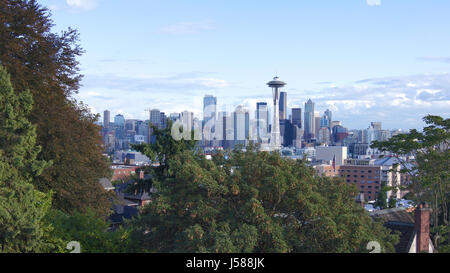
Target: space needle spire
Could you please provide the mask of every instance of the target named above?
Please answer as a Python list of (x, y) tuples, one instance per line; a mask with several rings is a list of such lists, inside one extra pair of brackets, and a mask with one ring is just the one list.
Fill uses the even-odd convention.
[(280, 89), (286, 85), (286, 83), (280, 80), (278, 76), (275, 76), (272, 81), (268, 82), (267, 84), (272, 90), (273, 97), (274, 103), (274, 108), (273, 113), (274, 111), (272, 126), (270, 142), (269, 146), (271, 151), (281, 150), (281, 136), (280, 132), (279, 109)]

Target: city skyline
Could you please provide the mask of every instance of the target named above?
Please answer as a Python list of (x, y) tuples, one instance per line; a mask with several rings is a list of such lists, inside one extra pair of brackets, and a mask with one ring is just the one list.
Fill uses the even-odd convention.
[[(421, 119), (428, 114), (449, 116), (450, 102), (450, 53), (445, 45), (449, 43), (446, 12), (450, 7), (449, 1), (435, 1), (431, 4), (421, 1), (316, 1), (308, 3), (295, 1), (281, 1), (275, 5), (269, 1), (258, 1), (257, 5), (251, 1), (195, 1), (187, 3), (180, 1), (136, 1), (131, 6), (119, 1), (86, 0), (71, 1), (46, 0), (41, 2), (52, 10), (56, 31), (71, 27), (80, 30), (82, 47), (87, 51), (80, 59), (81, 73), (85, 75), (79, 94), (74, 96), (88, 105), (97, 114), (105, 109), (143, 120), (147, 115), (144, 109), (153, 108), (163, 109), (168, 113), (189, 110), (197, 114), (201, 113), (203, 94), (210, 94), (219, 98), (218, 105), (233, 107), (241, 104), (254, 110), (258, 101), (271, 101), (264, 80), (278, 74), (290, 84), (286, 91), (289, 96), (288, 109), (301, 108), (310, 97), (318, 110), (330, 109), (336, 117), (350, 128), (363, 128), (375, 120), (382, 121), (386, 128), (421, 129), (424, 125)], [(274, 32), (282, 38), (281, 42), (273, 43), (266, 37)]]

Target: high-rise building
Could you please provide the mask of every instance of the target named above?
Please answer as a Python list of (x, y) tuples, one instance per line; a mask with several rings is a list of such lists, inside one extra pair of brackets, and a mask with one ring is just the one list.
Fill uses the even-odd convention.
[(105, 128), (109, 128), (110, 126), (110, 112), (109, 110), (105, 110), (104, 113), (103, 119), (104, 117), (103, 126)]
[(332, 113), (328, 108), (325, 112), (325, 116), (327, 117), (328, 125), (327, 127), (331, 130), (332, 117)]
[(235, 140), (234, 136), (235, 134), (234, 117), (234, 112), (225, 115), (224, 120), (224, 132), (225, 136), (224, 143), (224, 148), (227, 149), (233, 149), (234, 147)]
[(167, 118), (164, 112), (161, 112), (160, 115), (160, 128), (166, 128), (167, 124)]
[(125, 119), (123, 115), (119, 114), (114, 117), (114, 125), (118, 127), (124, 127), (125, 125)]
[(214, 133), (216, 120), (217, 110), (217, 98), (213, 96), (209, 95), (204, 96), (203, 115), (203, 137), (205, 141), (205, 145), (207, 146), (211, 146), (212, 145), (212, 141), (214, 137)]
[(292, 110), (291, 121), (294, 126), (296, 125), (298, 128), (302, 128), (302, 109), (300, 108), (293, 108)]
[(304, 131), (305, 136), (305, 140), (307, 140), (311, 139), (315, 137), (314, 132), (315, 134), (315, 117), (314, 104), (310, 98), (305, 105), (305, 118), (304, 116), (305, 122), (304, 121), (305, 126)]
[(161, 114), (160, 110), (156, 109), (152, 109), (150, 112), (150, 123), (154, 126), (161, 128)]
[(218, 118), (216, 122), (216, 129), (214, 134), (215, 138), (214, 142), (214, 146), (220, 146), (224, 147), (225, 134), (226, 130), (226, 119), (227, 113), (225, 112), (218, 112)]
[(136, 126), (137, 120), (135, 119), (129, 119), (125, 120), (125, 131), (128, 132), (136, 132)]
[(333, 132), (334, 125), (335, 126), (342, 125), (340, 121), (333, 121), (332, 120), (331, 125), (330, 131)]
[(329, 120), (327, 115), (326, 114), (321, 118), (320, 123), (320, 128), (325, 128), (323, 127), (330, 128), (330, 125)]
[(315, 112), (314, 117), (314, 136), (317, 140), (319, 132), (319, 131), (321, 127), (321, 118), (319, 112)]
[(174, 122), (181, 118), (181, 114), (179, 113), (171, 113), (169, 117), (170, 120)]
[(257, 135), (258, 142), (261, 143), (263, 139), (265, 139), (268, 137), (267, 134), (269, 131), (269, 117), (268, 106), (266, 102), (261, 102), (257, 103), (256, 113)]
[(294, 129), (299, 127), (292, 125), (292, 124), (290, 120), (284, 119), (286, 120), (280, 120), (280, 130), (281, 134), (282, 144), (284, 147), (290, 147), (294, 145), (295, 132)]
[(183, 111), (181, 115), (181, 121), (184, 127), (185, 126), (188, 130), (192, 131), (193, 129), (193, 121), (194, 119), (193, 112), (185, 111)]
[(329, 127), (322, 127), (319, 129), (318, 136), (318, 140), (320, 144), (329, 144), (330, 142), (330, 132), (328, 128)]
[(373, 130), (380, 131), (382, 130), (382, 123), (380, 122), (371, 122), (371, 126), (375, 129)]
[(333, 127), (333, 131), (332, 136), (333, 134), (333, 140), (335, 144), (342, 144), (344, 140), (348, 135), (348, 129), (340, 125), (337, 125)]
[(279, 106), (280, 110), (279, 109), (280, 117), (279, 115), (280, 120), (286, 120), (287, 118), (287, 93), (285, 92), (280, 92), (280, 102)]
[(376, 131), (373, 126), (369, 126), (365, 131), (364, 129), (363, 136), (363, 143), (366, 143), (370, 145), (372, 144), (372, 142), (377, 140), (376, 135)]
[(293, 146), (296, 148), (302, 148), (302, 140), (304, 136), (304, 129), (297, 127), (299, 126), (294, 125), (293, 128), (293, 135), (294, 133), (293, 140)]
[(234, 135), (235, 145), (237, 144), (245, 146), (247, 143), (248, 138), (249, 140), (249, 115), (248, 111), (241, 106), (238, 106), (233, 114), (234, 114)]

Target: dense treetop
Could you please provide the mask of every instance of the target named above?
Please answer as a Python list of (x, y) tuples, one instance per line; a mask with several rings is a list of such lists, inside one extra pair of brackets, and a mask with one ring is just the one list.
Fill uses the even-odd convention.
[(284, 159), (277, 153), (258, 152), (253, 147), (249, 147), (246, 152), (236, 150), (230, 153), (227, 160), (222, 153), (216, 154), (212, 160), (208, 160), (194, 149), (172, 139), (168, 131), (161, 134), (155, 144), (140, 147), (149, 155), (155, 155), (154, 147), (158, 147), (158, 142), (174, 142), (167, 147), (178, 145), (179, 149), (164, 151), (166, 172), (156, 173), (152, 182), (158, 192), (153, 197), (152, 203), (145, 207), (139, 218), (134, 224), (133, 240), (140, 243), (136, 251), (163, 252), (284, 252), (364, 252), (369, 241), (380, 241), (385, 251), (393, 251), (393, 244), (397, 238), (389, 235), (389, 231), (383, 227), (381, 223), (373, 221), (363, 209), (355, 204), (356, 188), (347, 184), (340, 180), (318, 177), (313, 169), (306, 166), (304, 162)]

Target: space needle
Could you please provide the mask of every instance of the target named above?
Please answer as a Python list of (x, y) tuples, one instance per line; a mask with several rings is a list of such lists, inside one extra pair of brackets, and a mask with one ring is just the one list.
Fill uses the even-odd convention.
[(279, 105), (280, 93), (280, 89), (286, 85), (286, 83), (280, 80), (279, 77), (274, 77), (272, 81), (268, 82), (267, 85), (272, 88), (272, 91), (274, 103), (274, 108), (273, 113), (274, 111), (273, 119), (269, 149), (272, 151), (280, 150), (281, 148), (280, 124), (279, 119)]

